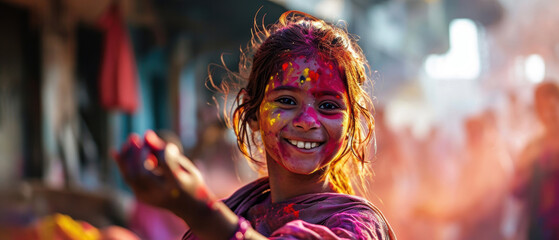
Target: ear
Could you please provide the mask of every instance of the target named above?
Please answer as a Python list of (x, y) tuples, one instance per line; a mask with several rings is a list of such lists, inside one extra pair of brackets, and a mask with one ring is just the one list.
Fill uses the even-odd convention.
[[(259, 125), (256, 114), (255, 116), (247, 116), (248, 118), (248, 122), (249, 126), (253, 132), (259, 131), (260, 128)], [(249, 101), (250, 101), (250, 97), (247, 92), (244, 88), (241, 90), (242, 102), (245, 103)]]
[(256, 132), (260, 130), (260, 127), (258, 121), (256, 117), (252, 117), (248, 119), (249, 126), (253, 132)]

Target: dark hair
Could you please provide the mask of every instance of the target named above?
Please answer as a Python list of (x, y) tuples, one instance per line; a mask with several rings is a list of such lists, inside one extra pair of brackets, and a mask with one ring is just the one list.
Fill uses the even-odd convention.
[[(359, 176), (361, 181), (360, 187), (364, 190), (363, 184), (365, 173), (369, 169), (364, 166), (368, 157), (369, 148), (374, 137), (374, 119), (371, 113), (373, 106), (372, 102), (366, 90), (366, 86), (371, 86), (369, 65), (361, 49), (356, 43), (357, 39), (348, 33), (345, 27), (336, 26), (305, 13), (297, 11), (288, 11), (281, 15), (278, 22), (268, 27), (260, 27), (255, 23), (252, 38), (246, 49), (241, 51), (241, 60), (238, 73), (234, 73), (225, 68), (244, 88), (240, 89), (234, 100), (230, 114), (225, 114), (227, 122), (233, 129), (237, 137), (238, 146), (242, 153), (262, 171), (266, 165), (255, 156), (254, 151), (263, 152), (262, 146), (258, 146), (254, 133), (250, 130), (249, 121), (256, 119), (270, 76), (280, 69), (281, 64), (290, 61), (293, 56), (299, 56), (303, 55), (309, 58), (318, 58), (332, 62), (338, 68), (347, 91), (349, 102), (349, 111), (348, 142), (339, 158), (333, 160), (328, 166), (323, 177), (332, 183), (336, 191), (350, 194), (354, 194), (351, 182), (350, 176)], [(229, 85), (223, 84), (219, 87), (215, 86), (210, 76), (211, 84), (226, 94), (229, 92)]]

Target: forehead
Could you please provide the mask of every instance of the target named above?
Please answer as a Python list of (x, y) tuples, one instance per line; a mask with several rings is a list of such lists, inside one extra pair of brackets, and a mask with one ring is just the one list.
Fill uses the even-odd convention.
[(341, 77), (340, 72), (335, 64), (331, 61), (320, 58), (308, 58), (304, 56), (297, 56), (289, 59), (281, 64), (278, 72), (271, 76), (269, 82), (273, 88), (280, 86), (286, 86), (316, 91), (323, 90), (345, 92), (345, 85)]

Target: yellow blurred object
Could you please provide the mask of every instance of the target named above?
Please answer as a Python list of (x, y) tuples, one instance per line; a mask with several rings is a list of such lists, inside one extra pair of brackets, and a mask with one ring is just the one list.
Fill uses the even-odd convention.
[(60, 239), (73, 239), (94, 240), (101, 239), (101, 234), (99, 230), (85, 222), (75, 220), (67, 215), (57, 213), (53, 215), (46, 217), (40, 221), (39, 226), (39, 239), (43, 240)]

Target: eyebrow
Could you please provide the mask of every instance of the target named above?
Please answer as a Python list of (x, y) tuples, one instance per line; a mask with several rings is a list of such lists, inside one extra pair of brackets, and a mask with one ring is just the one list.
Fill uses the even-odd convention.
[[(339, 92), (328, 90), (325, 90), (321, 91), (313, 92), (313, 95), (318, 96), (332, 96), (336, 98), (342, 98), (342, 96)], [(296, 87), (290, 86), (279, 86), (271, 90), (271, 92), (286, 91), (290, 91), (299, 92), (302, 90), (301, 89)]]

